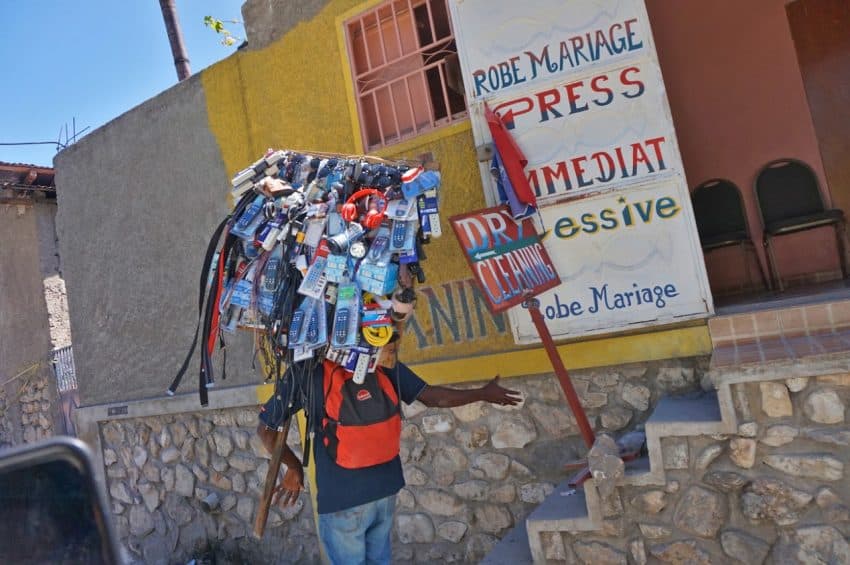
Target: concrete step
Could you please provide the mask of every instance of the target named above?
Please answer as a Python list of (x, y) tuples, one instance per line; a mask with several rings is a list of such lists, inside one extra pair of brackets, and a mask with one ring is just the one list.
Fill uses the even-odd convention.
[(639, 457), (641, 458), (626, 462), (624, 472), (628, 484), (628, 478), (642, 475), (649, 472), (651, 468), (650, 460), (648, 456)]
[(666, 482), (663, 460), (661, 437), (706, 435), (729, 432), (729, 424), (723, 421), (717, 393), (713, 391), (708, 392), (698, 391), (684, 395), (667, 397), (660, 399), (645, 426), (649, 464), (642, 462), (642, 467), (638, 467), (626, 475), (624, 483), (628, 485), (660, 485)]
[[(729, 432), (728, 428), (735, 427), (734, 422), (723, 422), (717, 392), (698, 392), (660, 399), (645, 425), (648, 455), (626, 463), (622, 485), (662, 485), (666, 483), (661, 441), (663, 437), (708, 435)], [(566, 479), (526, 519), (526, 529), (530, 554), (534, 563), (545, 563), (543, 533), (597, 531), (603, 526), (601, 503), (594, 479), (588, 479), (579, 490), (571, 490)], [(516, 540), (504, 545), (505, 556), (512, 546), (518, 546)], [(491, 563), (508, 563), (512, 561), (502, 560)], [(495, 560), (498, 551), (491, 552)]]
[(522, 520), (501, 539), (485, 557), (480, 563), (480, 565), (529, 565), (533, 563), (525, 520)]
[(687, 395), (665, 397), (661, 398), (647, 422), (647, 427), (653, 426), (664, 430), (663, 436), (694, 435), (685, 428), (699, 427), (696, 431), (702, 431), (704, 426), (720, 423), (722, 420), (716, 391), (705, 392), (698, 391)]
[(593, 531), (597, 529), (601, 517), (590, 515), (591, 509), (598, 509), (598, 504), (588, 505), (585, 491), (581, 489), (574, 489), (570, 487), (566, 479), (532, 512), (526, 520), (529, 548), (535, 564), (545, 562), (542, 544), (542, 533), (547, 532), (562, 532)]

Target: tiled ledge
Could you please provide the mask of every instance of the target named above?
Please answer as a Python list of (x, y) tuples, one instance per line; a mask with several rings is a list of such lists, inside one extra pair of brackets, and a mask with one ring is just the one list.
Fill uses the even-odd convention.
[(798, 360), (809, 357), (850, 352), (850, 327), (839, 331), (831, 331), (811, 332), (807, 335), (788, 336), (780, 335), (741, 342), (728, 342), (723, 345), (716, 345), (712, 354), (711, 368), (774, 362), (784, 360)]
[[(715, 350), (731, 347), (741, 350), (741, 355), (753, 362), (760, 360), (754, 357), (756, 351), (775, 350), (778, 354), (780, 349), (803, 352), (812, 347), (817, 351), (822, 345), (828, 351), (839, 345), (844, 348), (850, 348), (850, 344), (844, 344), (841, 338), (832, 339), (824, 336), (842, 334), (850, 329), (850, 300), (841, 300), (833, 302), (827, 302), (717, 316), (709, 320), (709, 329)], [(818, 338), (815, 342), (805, 339), (811, 337)], [(788, 340), (794, 340), (789, 345)]]

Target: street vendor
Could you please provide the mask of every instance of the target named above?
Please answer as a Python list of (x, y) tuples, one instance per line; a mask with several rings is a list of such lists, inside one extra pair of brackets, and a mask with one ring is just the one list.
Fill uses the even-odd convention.
[[(395, 363), (393, 354), (397, 341), (385, 347), (384, 356), (377, 371), (369, 374), (361, 387), (353, 382), (351, 373), (331, 361), (303, 363), (290, 369), (291, 378), (285, 379), (274, 395), (261, 409), (258, 434), (270, 453), (284, 421), (295, 413), (306, 408), (309, 434), (314, 436), (310, 456), (315, 463), (318, 512), (318, 534), (327, 557), (332, 564), (391, 563), (391, 534), (396, 493), (405, 485), (398, 449), (401, 431), (399, 398), (408, 405), (418, 400), (428, 407), (456, 407), (480, 401), (501, 405), (516, 405), (521, 399), (519, 393), (500, 386), (498, 376), (480, 388), (462, 390), (428, 384), (402, 363)], [(335, 380), (343, 381), (343, 389), (349, 388), (354, 402), (371, 402), (383, 386), (389, 406), (399, 420), (374, 431), (374, 440), (358, 437), (360, 445), (343, 445), (349, 435), (340, 432), (341, 426), (326, 425), (332, 415), (344, 419), (344, 405), (338, 414), (335, 406), (341, 401), (329, 392)], [(303, 488), (304, 478), (302, 463), (289, 448), (284, 447), (283, 460), (287, 468), (277, 493), (284, 505), (294, 504)], [(387, 461), (351, 469), (359, 463), (374, 463), (383, 459)]]

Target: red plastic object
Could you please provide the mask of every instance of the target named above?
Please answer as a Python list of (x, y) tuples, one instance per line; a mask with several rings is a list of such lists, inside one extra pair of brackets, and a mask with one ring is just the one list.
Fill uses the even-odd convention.
[(372, 188), (365, 188), (351, 195), (342, 208), (341, 213), (344, 220), (351, 222), (357, 220), (357, 201), (367, 197), (374, 196), (380, 199), (382, 204), (379, 210), (374, 209), (368, 211), (363, 222), (364, 227), (368, 229), (373, 229), (379, 226), (382, 222), (385, 216), (386, 204), (386, 198), (380, 190)]

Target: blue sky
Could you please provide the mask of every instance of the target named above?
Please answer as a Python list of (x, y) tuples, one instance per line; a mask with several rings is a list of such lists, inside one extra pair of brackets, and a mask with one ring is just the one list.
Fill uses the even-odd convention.
[[(89, 132), (176, 83), (177, 78), (158, 0), (3, 0), (0, 13), (5, 24), (3, 41), (0, 45), (0, 63), (5, 79), (0, 94), (0, 143), (30, 141), (56, 141), (67, 122), (70, 131), (75, 116), (77, 130), (90, 126)], [(235, 48), (222, 46), (217, 35), (203, 25), (204, 15), (210, 15), (223, 20), (241, 20), (241, 0), (177, 0), (176, 4), (193, 74), (232, 53)], [(57, 149), (52, 144), (23, 147), (0, 146), (0, 161), (30, 163), (50, 166)], [(233, 34), (244, 38), (242, 25), (226, 24)]]

